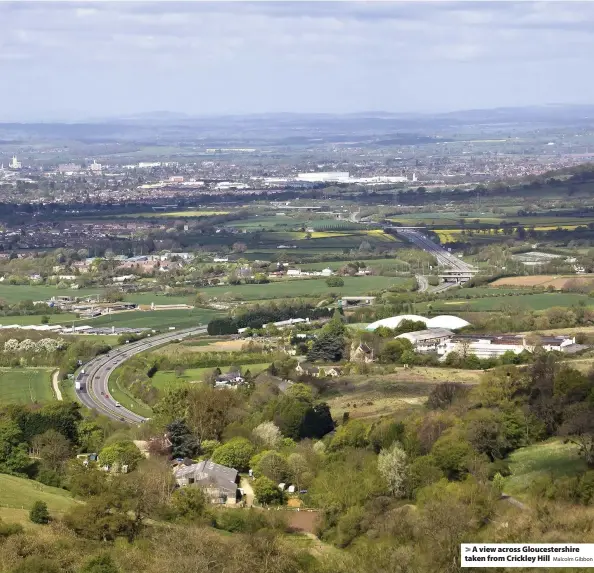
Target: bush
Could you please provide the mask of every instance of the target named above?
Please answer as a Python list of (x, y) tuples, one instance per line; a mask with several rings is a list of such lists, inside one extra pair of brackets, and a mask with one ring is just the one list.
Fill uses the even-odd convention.
[(249, 462), (254, 452), (254, 447), (247, 439), (238, 437), (231, 440), (215, 449), (212, 455), (212, 460), (216, 463), (234, 468), (239, 471), (246, 471), (249, 466)]
[(344, 281), (342, 278), (333, 276), (332, 277), (328, 277), (325, 281), (328, 287), (343, 287), (344, 285)]
[(36, 501), (33, 505), (29, 513), (29, 518), (31, 522), (38, 524), (45, 524), (49, 523), (50, 519), (49, 511), (45, 502), (40, 501)]
[(86, 563), (80, 571), (80, 573), (119, 573), (119, 568), (115, 564), (111, 556), (107, 554), (103, 554), (92, 558)]
[(261, 476), (254, 481), (253, 487), (255, 495), (259, 502), (264, 505), (281, 504), (284, 502), (284, 495), (275, 482), (265, 476)]
[(9, 537), (23, 532), (23, 528), (20, 524), (12, 523), (3, 523), (0, 519), (0, 539), (5, 539)]

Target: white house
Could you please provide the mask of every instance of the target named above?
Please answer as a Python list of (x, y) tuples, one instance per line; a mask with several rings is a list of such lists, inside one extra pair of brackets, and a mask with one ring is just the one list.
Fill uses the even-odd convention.
[(426, 353), (437, 352), (439, 348), (454, 336), (453, 332), (449, 330), (441, 328), (433, 328), (429, 329), (405, 333), (404, 333), (396, 337), (398, 339), (404, 339), (408, 340), (412, 343), (413, 347), (416, 352)]

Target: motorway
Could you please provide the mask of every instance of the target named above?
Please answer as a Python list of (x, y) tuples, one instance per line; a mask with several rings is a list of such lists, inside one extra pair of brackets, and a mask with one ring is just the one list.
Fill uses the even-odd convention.
[(470, 272), (476, 270), (472, 266), (454, 256), (439, 245), (430, 240), (429, 238), (418, 231), (413, 229), (398, 229), (397, 233), (405, 238), (423, 250), (435, 256), (439, 266), (462, 272)]
[(143, 422), (147, 419), (121, 406), (116, 406), (117, 403), (110, 394), (108, 387), (109, 375), (119, 366), (134, 355), (154, 347), (191, 336), (206, 333), (205, 325), (192, 328), (158, 335), (118, 347), (103, 355), (98, 356), (84, 365), (76, 380), (81, 383), (81, 389), (75, 391), (79, 401), (85, 406), (113, 419), (131, 424), (138, 424)]

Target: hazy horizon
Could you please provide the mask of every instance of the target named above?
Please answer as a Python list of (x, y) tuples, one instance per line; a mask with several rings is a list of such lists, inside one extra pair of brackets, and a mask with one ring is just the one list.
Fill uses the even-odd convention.
[(588, 73), (590, 54), (594, 53), (594, 3), (529, 1), (491, 2), (177, 2), (166, 0), (154, 2), (0, 2), (0, 76), (4, 88), (0, 94), (0, 121), (74, 121), (166, 112), (201, 117), (266, 114), (434, 113), (514, 107), (556, 105), (584, 105), (594, 104), (594, 80)]

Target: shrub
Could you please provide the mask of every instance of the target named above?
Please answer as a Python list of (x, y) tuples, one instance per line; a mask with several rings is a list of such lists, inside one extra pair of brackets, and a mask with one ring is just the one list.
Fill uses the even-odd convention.
[(38, 524), (45, 524), (49, 523), (50, 519), (49, 511), (45, 502), (40, 501), (36, 501), (33, 505), (29, 513), (29, 518), (31, 522)]

